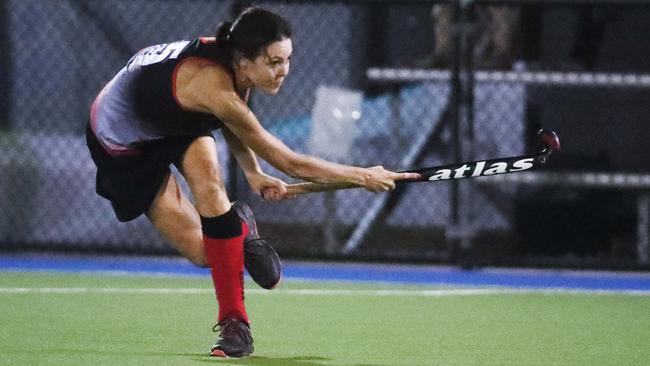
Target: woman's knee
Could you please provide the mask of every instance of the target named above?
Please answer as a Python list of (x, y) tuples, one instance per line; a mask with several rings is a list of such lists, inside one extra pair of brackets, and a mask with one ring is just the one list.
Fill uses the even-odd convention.
[(226, 192), (224, 183), (218, 178), (207, 176), (201, 180), (190, 185), (190, 187), (194, 195), (197, 200), (203, 200), (215, 197), (225, 192)]
[(182, 162), (183, 173), (196, 200), (196, 206), (201, 216), (214, 216), (222, 214), (228, 210), (230, 203), (225, 188), (220, 169), (216, 152), (216, 146), (213, 139), (209, 138), (199, 138), (189, 148)]
[(198, 157), (192, 164), (192, 170), (185, 170), (185, 177), (192, 190), (195, 195), (199, 195), (203, 194), (212, 195), (225, 191), (224, 181), (223, 180), (219, 165), (208, 158)]
[(195, 140), (186, 152), (182, 161), (182, 171), (190, 186), (195, 185), (199, 185), (207, 181), (222, 181), (221, 173), (218, 158), (216, 152), (216, 145), (213, 139), (201, 137)]

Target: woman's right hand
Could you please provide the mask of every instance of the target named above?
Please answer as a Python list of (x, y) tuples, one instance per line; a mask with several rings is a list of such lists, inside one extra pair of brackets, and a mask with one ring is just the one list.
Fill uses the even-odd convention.
[(364, 188), (369, 191), (377, 193), (379, 192), (383, 192), (395, 189), (395, 181), (409, 179), (420, 179), (420, 175), (416, 173), (399, 173), (386, 170), (381, 166), (370, 167), (365, 169), (365, 178)]

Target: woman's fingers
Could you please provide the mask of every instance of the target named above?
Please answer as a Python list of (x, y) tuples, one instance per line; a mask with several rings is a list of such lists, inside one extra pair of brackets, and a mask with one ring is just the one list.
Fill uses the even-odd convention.
[(295, 197), (295, 195), (289, 194), (287, 192), (286, 187), (282, 186), (283, 190), (276, 187), (267, 188), (262, 191), (261, 194), (262, 199), (270, 201), (275, 202), (281, 201), (285, 199), (291, 199)]

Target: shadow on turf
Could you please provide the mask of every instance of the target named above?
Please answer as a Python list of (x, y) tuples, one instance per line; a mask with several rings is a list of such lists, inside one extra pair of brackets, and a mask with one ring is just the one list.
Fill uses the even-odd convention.
[[(299, 356), (287, 358), (275, 358), (259, 356), (252, 356), (239, 359), (235, 358), (229, 360), (239, 365), (268, 366), (329, 366), (331, 359), (323, 357), (313, 356)], [(156, 356), (172, 356), (191, 357), (193, 361), (214, 363), (219, 358), (211, 357), (204, 353), (180, 353), (158, 352), (141, 352), (139, 353), (131, 353), (131, 355)], [(94, 350), (94, 354), (115, 355), (124, 355), (123, 351), (100, 351)], [(82, 350), (76, 349), (56, 349), (49, 352), (70, 353), (78, 353)], [(350, 366), (381, 366), (370, 364), (356, 364)]]
[[(299, 356), (287, 358), (274, 358), (258, 356), (252, 356), (246, 358), (236, 359), (237, 364), (246, 365), (269, 366), (320, 366), (331, 365), (328, 363), (330, 359), (322, 357), (310, 356)], [(214, 362), (216, 359), (209, 357), (202, 357), (200, 358), (194, 358), (194, 360), (204, 362)], [(363, 364), (352, 365), (355, 366), (377, 366), (379, 365)]]

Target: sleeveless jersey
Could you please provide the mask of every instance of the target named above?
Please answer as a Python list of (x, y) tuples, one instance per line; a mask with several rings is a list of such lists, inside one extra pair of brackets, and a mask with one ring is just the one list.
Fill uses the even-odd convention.
[(184, 60), (196, 57), (214, 60), (216, 44), (213, 40), (202, 38), (191, 41), (182, 41), (148, 47), (136, 53), (109, 83), (104, 88), (94, 102), (91, 111), (91, 126), (100, 143), (108, 153), (114, 156), (137, 154), (144, 143), (174, 136), (198, 135), (222, 127), (222, 123), (212, 114), (192, 112), (183, 109), (176, 98), (175, 81), (177, 71)]

